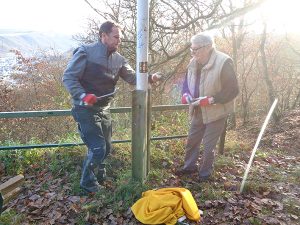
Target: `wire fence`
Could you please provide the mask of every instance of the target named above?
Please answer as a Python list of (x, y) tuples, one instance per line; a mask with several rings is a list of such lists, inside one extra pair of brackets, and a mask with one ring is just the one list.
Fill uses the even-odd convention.
[[(4, 119), (29, 118), (35, 118), (58, 117), (66, 117), (71, 116), (71, 110), (48, 110), (44, 111), (29, 111), (7, 112), (0, 112), (0, 119)], [(70, 147), (84, 145), (84, 143), (80, 142), (72, 142), (70, 143), (50, 143), (34, 144), (14, 145), (10, 145), (0, 146), (0, 151), (9, 150), (25, 150), (45, 148), (64, 147)], [(159, 105), (157, 106), (152, 106), (151, 111), (152, 114), (160, 113), (163, 111), (187, 110), (188, 106), (186, 105)], [(185, 134), (180, 134), (178, 135), (158, 136), (149, 138), (152, 141), (160, 140), (164, 140), (184, 138), (188, 136)], [(120, 107), (118, 108), (111, 108), (110, 111), (112, 114), (116, 114), (131, 113), (132, 107)], [(120, 140), (112, 140), (112, 143), (126, 143), (131, 142), (131, 139), (124, 139)], [(31, 123), (28, 120), (27, 123)]]

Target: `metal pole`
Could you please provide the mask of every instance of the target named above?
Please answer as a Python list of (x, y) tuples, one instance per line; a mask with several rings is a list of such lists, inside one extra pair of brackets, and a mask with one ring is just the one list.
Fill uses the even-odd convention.
[(137, 82), (136, 89), (139, 90), (147, 91), (148, 87), (148, 53), (149, 31), (149, 5), (148, 0), (137, 0), (137, 36), (136, 57), (137, 57), (136, 64), (137, 78)]
[(137, 43), (136, 52), (137, 58), (136, 63), (136, 72), (137, 80), (136, 89), (133, 93), (132, 97), (133, 101), (132, 110), (132, 175), (133, 179), (143, 182), (146, 178), (147, 174), (147, 164), (148, 160), (147, 147), (148, 142), (147, 141), (147, 101), (148, 79), (148, 48), (149, 26), (149, 7), (148, 0), (137, 0)]

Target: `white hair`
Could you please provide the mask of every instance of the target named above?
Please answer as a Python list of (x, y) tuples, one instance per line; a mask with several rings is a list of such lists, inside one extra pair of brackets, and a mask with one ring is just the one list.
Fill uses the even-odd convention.
[(199, 33), (191, 37), (191, 43), (198, 45), (204, 46), (209, 45), (211, 45), (213, 49), (214, 47), (215, 49), (215, 45), (214, 40), (212, 36), (206, 33), (202, 32), (203, 33)]

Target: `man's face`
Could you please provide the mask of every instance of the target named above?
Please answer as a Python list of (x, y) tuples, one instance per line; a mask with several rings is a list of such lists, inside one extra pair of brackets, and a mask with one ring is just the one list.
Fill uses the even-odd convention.
[(106, 45), (108, 49), (108, 51), (113, 52), (117, 51), (118, 48), (121, 42), (122, 35), (121, 31), (118, 27), (114, 26), (113, 25), (111, 32), (109, 33), (103, 33), (101, 39), (102, 43)]
[(209, 59), (210, 55), (211, 47), (211, 45), (207, 45), (193, 44), (193, 42), (190, 48), (191, 54), (197, 61), (199, 63), (203, 65), (204, 64), (206, 64)]

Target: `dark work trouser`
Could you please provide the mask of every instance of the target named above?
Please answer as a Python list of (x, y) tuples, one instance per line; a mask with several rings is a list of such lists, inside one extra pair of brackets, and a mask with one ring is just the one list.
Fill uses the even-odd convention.
[(197, 162), (199, 157), (200, 151), (200, 145), (203, 140), (204, 150), (200, 167), (199, 174), (200, 177), (205, 177), (210, 176), (213, 170), (213, 166), (215, 154), (215, 150), (216, 146), (218, 140), (221, 135), (224, 128), (226, 118), (220, 119), (207, 124), (203, 124), (202, 116), (200, 109), (195, 111), (193, 115), (188, 135), (188, 137), (185, 152), (185, 160), (183, 168), (189, 170), (193, 170), (197, 169)]
[(91, 192), (97, 191), (99, 186), (95, 172), (95, 168), (101, 169), (105, 171), (103, 162), (111, 150), (111, 137), (112, 133), (111, 126), (111, 119), (109, 110), (104, 111), (86, 107), (82, 106), (75, 105), (72, 109), (72, 114), (75, 120), (78, 124), (78, 128), (81, 138), (88, 148), (87, 154), (85, 159), (83, 163), (82, 174), (80, 183), (81, 187)]

